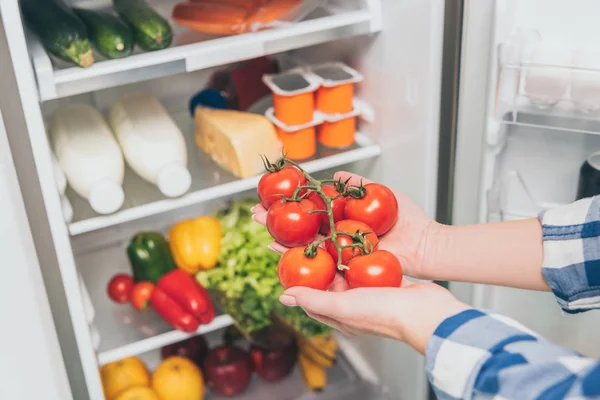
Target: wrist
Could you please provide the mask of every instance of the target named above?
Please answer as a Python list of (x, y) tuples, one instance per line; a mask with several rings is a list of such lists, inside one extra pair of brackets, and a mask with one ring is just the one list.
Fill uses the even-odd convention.
[(454, 227), (433, 221), (427, 229), (425, 240), (421, 252), (422, 256), (421, 265), (419, 269), (420, 273), (419, 279), (430, 280), (444, 280), (440, 271), (440, 267), (444, 264), (447, 259), (448, 253), (453, 248), (452, 243), (452, 231)]

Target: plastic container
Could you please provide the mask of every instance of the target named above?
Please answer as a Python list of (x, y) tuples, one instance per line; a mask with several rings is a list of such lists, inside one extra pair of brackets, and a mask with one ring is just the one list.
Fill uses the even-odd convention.
[(349, 67), (342, 63), (328, 63), (309, 67), (309, 72), (315, 76), (320, 82), (320, 86), (316, 92), (316, 109), (324, 113), (328, 114), (349, 113), (353, 111), (354, 85), (363, 80), (363, 76), (357, 71)]
[(343, 114), (322, 114), (324, 122), (318, 127), (318, 134), (317, 139), (320, 144), (329, 148), (338, 149), (342, 149), (348, 147), (355, 143), (356, 123), (356, 118), (361, 115), (362, 111), (357, 100), (352, 102), (353, 106), (351, 112)]
[(283, 146), (283, 151), (285, 155), (291, 159), (298, 160), (302, 160), (314, 156), (316, 152), (316, 127), (324, 122), (321, 113), (315, 113), (313, 120), (305, 124), (292, 126), (282, 123), (275, 115), (274, 108), (269, 108), (265, 115), (274, 125), (278, 136)]
[[(49, 131), (57, 161), (69, 184), (77, 194), (88, 200), (93, 210), (101, 214), (109, 214), (115, 212), (122, 206), (124, 199), (122, 184), (124, 176), (124, 162), (121, 150), (110, 129), (100, 113), (91, 106), (75, 104), (59, 109), (56, 113), (51, 123)], [(64, 187), (61, 183), (57, 182), (59, 192)], [(66, 206), (63, 198), (63, 210)]]
[(312, 76), (307, 74), (302, 69), (296, 69), (285, 73), (274, 75), (263, 75), (263, 81), (272, 92), (273, 94), (274, 116), (282, 123), (289, 126), (294, 125), (303, 125), (311, 123), (315, 118), (315, 105), (314, 94), (319, 86), (319, 81)]
[(187, 168), (187, 152), (185, 140), (181, 131), (158, 100), (150, 94), (142, 93), (129, 93), (119, 99), (111, 108), (109, 115), (109, 121), (121, 146), (128, 165), (143, 179), (157, 186), (160, 191), (167, 197), (175, 197), (180, 196), (187, 192), (191, 185), (191, 176)]
[(179, 3), (173, 8), (172, 18), (175, 23), (189, 29), (204, 33), (220, 35), (233, 35), (273, 28), (296, 22), (304, 18), (317, 8), (326, 4), (328, 0), (198, 0), (192, 0)]

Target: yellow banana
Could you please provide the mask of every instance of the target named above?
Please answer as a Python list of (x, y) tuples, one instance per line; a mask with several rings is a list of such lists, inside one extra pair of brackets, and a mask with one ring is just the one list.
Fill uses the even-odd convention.
[(326, 370), (312, 361), (312, 360), (300, 353), (298, 356), (298, 362), (305, 384), (309, 390), (317, 392), (323, 391), (327, 384), (327, 377)]
[[(331, 344), (328, 342), (326, 347), (324, 341), (320, 339), (316, 342), (299, 335), (297, 339), (300, 352), (301, 353), (318, 365), (324, 368), (328, 368), (332, 367), (335, 359), (335, 351), (330, 351)], [(335, 341), (333, 341), (333, 346), (336, 346)]]

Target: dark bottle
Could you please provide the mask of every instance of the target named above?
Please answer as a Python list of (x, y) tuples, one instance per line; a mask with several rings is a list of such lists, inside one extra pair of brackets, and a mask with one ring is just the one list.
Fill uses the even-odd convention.
[(584, 198), (600, 195), (600, 150), (590, 155), (581, 167), (577, 195), (577, 200)]

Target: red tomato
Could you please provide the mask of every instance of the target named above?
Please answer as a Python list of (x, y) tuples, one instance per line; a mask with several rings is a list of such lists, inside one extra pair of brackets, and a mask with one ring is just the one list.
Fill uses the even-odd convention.
[(350, 289), (362, 287), (399, 287), (402, 281), (402, 267), (400, 261), (390, 252), (383, 250), (377, 250), (370, 254), (353, 258), (347, 265), (348, 269), (345, 272), (345, 277), (348, 283)]
[[(344, 219), (344, 209), (346, 201), (346, 197), (340, 197), (332, 202), (332, 208), (333, 215), (335, 223)], [(319, 210), (326, 210), (326, 204), (318, 193), (312, 192), (308, 195), (307, 199), (313, 202)], [(319, 232), (326, 235), (330, 232), (330, 222), (327, 214), (319, 213), (319, 215), (321, 222), (321, 227)], [(327, 197), (333, 198), (339, 195), (339, 193), (333, 186), (323, 186), (322, 189)]]
[(375, 183), (369, 183), (364, 186), (366, 193), (364, 197), (359, 199), (348, 197), (345, 205), (344, 214), (346, 218), (351, 219), (365, 223), (372, 227), (375, 233), (379, 236), (383, 235), (391, 229), (395, 223), (398, 217), (398, 202), (393, 192), (385, 186)]
[(154, 289), (154, 283), (147, 281), (136, 283), (131, 292), (130, 300), (134, 308), (141, 312), (146, 311), (150, 309), (150, 299), (153, 293)]
[(135, 283), (133, 277), (127, 274), (116, 274), (109, 282), (107, 288), (108, 295), (110, 299), (117, 303), (124, 304), (129, 301), (130, 294)]
[(306, 181), (301, 171), (294, 167), (290, 166), (287, 166), (276, 172), (266, 172), (261, 178), (258, 184), (258, 196), (263, 206), (267, 209), (269, 209), (271, 205), (282, 198), (282, 195), (286, 197), (291, 198), (298, 186), (304, 185)]
[[(366, 237), (367, 241), (376, 248), (378, 243), (378, 237), (373, 233), (373, 229), (364, 223), (352, 220), (344, 220), (335, 224), (335, 230), (338, 232), (345, 232), (353, 234), (357, 232), (364, 233), (370, 232)], [(358, 249), (347, 248), (342, 250), (342, 264), (346, 265), (348, 261), (355, 257), (363, 254), (362, 250)], [(337, 264), (338, 256), (337, 250), (332, 241), (328, 240), (325, 244), (327, 250)], [(346, 246), (352, 244), (353, 242), (352, 238), (347, 235), (338, 235), (336, 241), (341, 246)]]
[(312, 258), (308, 258), (304, 253), (305, 247), (295, 247), (285, 253), (281, 258), (278, 265), (278, 273), (280, 282), (285, 289), (292, 287), (299, 286), (307, 287), (320, 290), (327, 290), (332, 284), (336, 274), (337, 268), (333, 259), (323, 248), (317, 248), (316, 256)]
[(274, 203), (268, 211), (266, 225), (270, 234), (278, 242), (288, 247), (304, 246), (314, 240), (318, 232), (320, 225), (319, 213), (308, 214), (311, 211), (316, 210), (316, 206), (309, 200), (304, 199), (297, 201), (281, 201)]

